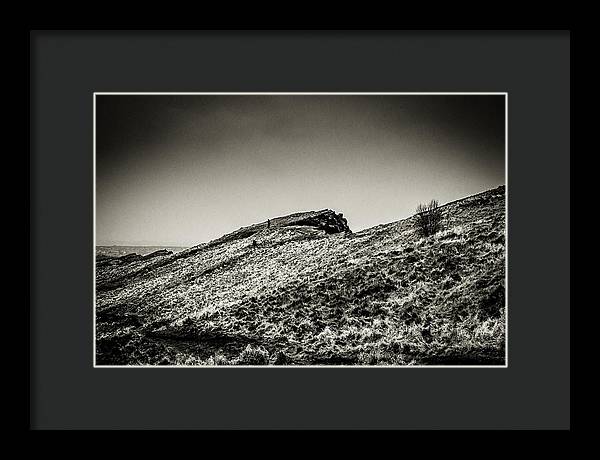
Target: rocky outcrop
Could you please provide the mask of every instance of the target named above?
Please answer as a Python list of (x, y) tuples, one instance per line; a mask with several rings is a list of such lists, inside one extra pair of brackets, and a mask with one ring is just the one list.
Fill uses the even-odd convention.
[(336, 213), (330, 210), (326, 210), (315, 213), (309, 213), (310, 215), (297, 221), (292, 225), (311, 226), (324, 231), (328, 234), (341, 233), (352, 233), (347, 222), (342, 213)]
[(280, 228), (294, 226), (309, 226), (323, 231), (328, 234), (341, 233), (352, 233), (345, 218), (342, 213), (337, 213), (328, 209), (323, 210), (297, 213), (281, 217), (277, 217), (264, 222), (241, 228), (220, 238), (212, 241), (203, 246), (202, 249), (208, 248), (225, 243), (250, 237), (264, 230), (268, 230), (272, 231)]

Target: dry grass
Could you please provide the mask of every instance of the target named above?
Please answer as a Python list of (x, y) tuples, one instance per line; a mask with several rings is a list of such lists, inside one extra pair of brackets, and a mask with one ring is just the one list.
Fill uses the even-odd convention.
[[(311, 227), (264, 228), (247, 238), (230, 238), (221, 244), (203, 245), (160, 260), (133, 262), (122, 268), (112, 266), (98, 275), (103, 287), (97, 294), (97, 364), (271, 365), (293, 364), (388, 365), (439, 364), (502, 364), (504, 360), (504, 262), (504, 187), (440, 207), (446, 228), (432, 236), (420, 237), (414, 229), (414, 218), (375, 227), (353, 235), (329, 234)], [(257, 240), (258, 248), (252, 249), (252, 240)]]

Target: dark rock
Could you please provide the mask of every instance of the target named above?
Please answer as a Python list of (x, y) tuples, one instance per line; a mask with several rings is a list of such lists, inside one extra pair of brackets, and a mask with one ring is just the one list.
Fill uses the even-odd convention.
[(337, 214), (333, 211), (329, 210), (325, 210), (314, 213), (305, 213), (310, 214), (290, 224), (290, 225), (311, 226), (324, 231), (328, 234), (341, 233), (352, 233), (345, 218), (343, 218), (341, 214)]

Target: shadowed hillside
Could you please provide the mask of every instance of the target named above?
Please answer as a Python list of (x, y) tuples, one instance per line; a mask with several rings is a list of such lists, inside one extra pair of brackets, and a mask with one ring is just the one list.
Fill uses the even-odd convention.
[(504, 186), (442, 206), (443, 228), (439, 233), (422, 239), (415, 231), (414, 217), (352, 233), (342, 215), (330, 210), (296, 214), (245, 227), (220, 238), (174, 254), (165, 251), (144, 256), (106, 257), (97, 260), (96, 311), (97, 364), (280, 365), (340, 364), (344, 365), (479, 364), (504, 364), (505, 313), (505, 190)]

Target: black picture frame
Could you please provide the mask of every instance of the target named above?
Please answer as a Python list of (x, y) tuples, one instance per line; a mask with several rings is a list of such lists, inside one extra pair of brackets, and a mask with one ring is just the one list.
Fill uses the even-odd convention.
[[(569, 31), (389, 31), (383, 32), (349, 31), (30, 31), (30, 250), (31, 254), (30, 303), (30, 429), (569, 429), (570, 423), (570, 37)], [(92, 366), (93, 218), (93, 93), (105, 91), (256, 92), (292, 91), (465, 92), (508, 92), (508, 252), (509, 366), (501, 369), (188, 369), (101, 369)]]

